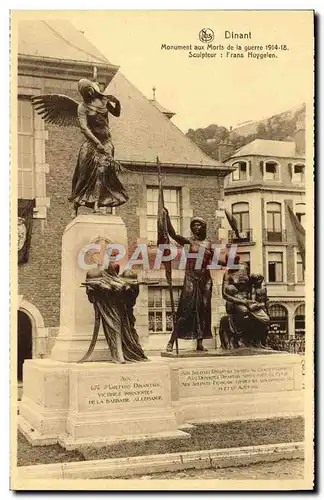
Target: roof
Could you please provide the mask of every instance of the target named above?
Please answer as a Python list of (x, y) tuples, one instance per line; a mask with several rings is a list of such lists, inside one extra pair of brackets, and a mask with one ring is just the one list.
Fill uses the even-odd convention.
[(238, 150), (232, 155), (229, 157), (232, 158), (246, 156), (251, 156), (255, 155), (260, 156), (266, 156), (286, 158), (290, 158), (297, 157), (295, 150), (295, 142), (259, 139), (255, 139), (255, 140), (247, 144)]
[(151, 104), (155, 106), (158, 110), (166, 116), (171, 119), (175, 114), (175, 113), (169, 110), (163, 106), (154, 98), (150, 100)]
[(48, 58), (52, 58), (85, 62), (96, 62), (106, 64), (110, 61), (85, 37), (83, 33), (75, 28), (69, 21), (63, 20), (34, 20), (32, 21), (20, 21), (18, 28), (18, 54)]
[[(156, 163), (156, 157), (159, 156), (161, 164), (201, 166), (202, 167), (218, 167), (222, 170), (229, 168), (222, 163), (215, 161), (206, 154), (169, 120), (165, 113), (170, 112), (161, 106), (155, 106), (132, 84), (123, 75), (118, 72), (110, 82), (109, 86), (110, 92), (120, 100), (122, 108), (121, 116), (117, 118), (110, 115), (111, 126), (116, 153), (116, 158), (122, 161), (136, 163)], [(24, 21), (19, 24), (19, 39), (18, 54), (23, 55), (86, 62), (98, 62), (109, 64), (109, 60), (99, 52), (97, 48), (88, 41), (86, 37), (69, 22), (64, 20), (51, 21)]]
[(161, 164), (205, 166), (227, 168), (223, 163), (215, 161), (207, 155), (150, 102), (122, 73), (118, 72), (108, 86), (110, 92), (121, 101), (121, 115), (117, 118), (110, 114), (110, 122), (115, 150), (116, 160), (138, 163), (156, 163), (156, 157), (159, 157)]

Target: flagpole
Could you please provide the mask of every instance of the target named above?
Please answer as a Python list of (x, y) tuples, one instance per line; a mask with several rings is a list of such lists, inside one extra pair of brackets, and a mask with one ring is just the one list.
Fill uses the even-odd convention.
[[(174, 299), (172, 283), (172, 273), (171, 262), (169, 267), (165, 267), (166, 281), (167, 281), (169, 290), (171, 307), (172, 317), (172, 325), (173, 327), (172, 336), (175, 331), (175, 334), (176, 317)], [(158, 156), (157, 159), (157, 164), (158, 176), (159, 188), (162, 195), (163, 205), (163, 209), (164, 207), (164, 202), (162, 182), (161, 169), (161, 168)], [(175, 339), (176, 351), (177, 356), (179, 353), (178, 342), (177, 333)]]

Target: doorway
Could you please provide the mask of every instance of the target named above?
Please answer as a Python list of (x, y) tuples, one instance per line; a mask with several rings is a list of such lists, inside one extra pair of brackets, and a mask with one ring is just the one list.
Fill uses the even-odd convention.
[(18, 357), (17, 364), (17, 375), (18, 381), (22, 381), (23, 375), (23, 363), (25, 359), (32, 359), (32, 324), (30, 319), (28, 315), (19, 309), (18, 313), (17, 324), (18, 329), (17, 336), (17, 353)]

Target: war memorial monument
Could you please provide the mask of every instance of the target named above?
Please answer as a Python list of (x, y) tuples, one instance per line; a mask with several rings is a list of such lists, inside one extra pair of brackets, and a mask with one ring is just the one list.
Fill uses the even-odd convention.
[[(210, 422), (238, 419), (273, 418), (282, 415), (294, 416), (303, 414), (304, 408), (302, 359), (299, 355), (271, 350), (267, 344), (267, 328), (269, 321), (266, 290), (263, 284), (263, 276), (249, 273), (237, 258), (231, 263), (227, 256), (218, 259), (217, 265), (223, 269), (222, 297), (226, 304), (226, 315), (220, 318), (220, 344), (217, 349), (205, 349), (204, 340), (213, 337), (211, 326), (211, 295), (215, 293), (209, 269), (216, 261), (213, 245), (206, 237), (206, 221), (199, 216), (191, 220), (191, 236), (177, 234), (163, 202), (163, 187), (160, 182), (158, 229), (158, 245), (164, 245), (165, 256), (170, 239), (189, 251), (185, 269), (185, 277), (177, 310), (173, 307), (173, 332), (161, 356), (147, 356), (140, 343), (133, 309), (141, 284), (134, 269), (130, 268), (127, 252), (121, 259), (111, 250), (112, 246), (127, 249), (127, 230), (122, 218), (105, 210), (128, 203), (129, 196), (118, 175), (123, 168), (114, 158), (114, 145), (109, 126), (109, 113), (119, 117), (122, 104), (92, 81), (82, 78), (78, 85), (81, 102), (56, 94), (34, 96), (33, 105), (44, 120), (58, 125), (79, 127), (85, 138), (80, 148), (69, 200), (72, 204), (72, 219), (65, 229), (62, 240), (60, 328), (50, 359), (31, 359), (24, 362), (24, 380), (23, 395), (19, 410), (19, 429), (34, 446), (58, 443), (69, 451), (83, 445), (103, 446), (123, 440), (171, 439), (178, 437), (189, 438), (184, 427), (199, 422)], [(195, 350), (178, 350), (178, 339), (195, 340)], [(172, 296), (171, 264), (168, 259), (163, 263)], [(88, 214), (77, 215), (80, 206), (89, 208)], [(199, 267), (195, 255), (202, 257)]]

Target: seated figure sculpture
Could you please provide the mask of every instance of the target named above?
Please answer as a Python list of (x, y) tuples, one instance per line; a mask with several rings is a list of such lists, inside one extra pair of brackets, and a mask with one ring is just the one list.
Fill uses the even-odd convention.
[(269, 318), (267, 307), (267, 295), (265, 287), (262, 287), (264, 277), (260, 275), (253, 275), (249, 276), (245, 266), (238, 266), (239, 262), (239, 256), (234, 261), (235, 267), (226, 271), (223, 278), (222, 295), (226, 302), (226, 308), (227, 316), (222, 317), (220, 323), (220, 339), (222, 348), (236, 348), (246, 346), (251, 346), (265, 348)]

